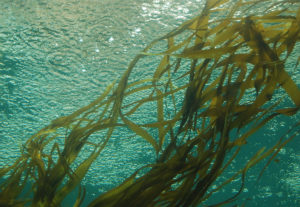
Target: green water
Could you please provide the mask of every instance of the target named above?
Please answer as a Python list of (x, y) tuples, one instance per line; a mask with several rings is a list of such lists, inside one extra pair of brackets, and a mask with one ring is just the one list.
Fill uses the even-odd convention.
[[(70, 113), (94, 100), (108, 84), (117, 79), (125, 71), (130, 60), (152, 40), (166, 33), (181, 23), (197, 14), (203, 5), (200, 0), (180, 1), (155, 0), (151, 1), (92, 0), (82, 1), (74, 0), (66, 2), (60, 0), (48, 1), (20, 0), (16, 1), (2, 0), (0, 6), (0, 159), (0, 166), (12, 162), (19, 155), (20, 145), (31, 135), (54, 119)], [(247, 200), (246, 206), (299, 206), (300, 185), (299, 181), (300, 173), (300, 137), (298, 136), (279, 153), (279, 163), (272, 163), (266, 171), (259, 184), (255, 183), (259, 167), (252, 169), (248, 175), (247, 186), (241, 197)], [(101, 154), (98, 160), (94, 163), (83, 181), (83, 185), (87, 188), (87, 197), (85, 203), (120, 183), (138, 168), (155, 160), (151, 145), (136, 137), (125, 139), (127, 132), (123, 131), (114, 134), (105, 150)], [(253, 143), (246, 146), (244, 159), (250, 158), (250, 153), (265, 144), (272, 144), (289, 126), (290, 119), (275, 119), (251, 139)], [(157, 64), (156, 59), (147, 60), (133, 73), (133, 79), (137, 80), (141, 77), (147, 78), (147, 72), (153, 64)], [(213, 199), (221, 200), (230, 196), (239, 189), (239, 181), (225, 188), (223, 192), (217, 193)], [(151, 110), (143, 111), (145, 119), (151, 117)], [(299, 86), (300, 75), (298, 71), (293, 77)], [(298, 44), (293, 55), (296, 59), (300, 49)], [(238, 169), (243, 159), (230, 170)]]

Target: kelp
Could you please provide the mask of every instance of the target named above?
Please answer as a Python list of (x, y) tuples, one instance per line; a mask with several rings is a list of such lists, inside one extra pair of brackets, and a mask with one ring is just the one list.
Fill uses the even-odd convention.
[[(1, 183), (0, 206), (59, 206), (69, 193), (79, 186), (79, 194), (73, 206), (80, 206), (85, 196), (85, 191), (80, 183), (91, 165), (100, 155), (115, 130), (129, 130), (152, 145), (157, 158), (155, 162), (139, 169), (120, 185), (96, 198), (88, 206), (197, 206), (207, 200), (214, 193), (241, 175), (241, 188), (234, 196), (213, 205), (218, 206), (235, 201), (244, 188), (244, 182), (247, 171), (263, 159), (269, 159), (259, 177), (281, 149), (299, 133), (300, 120), (295, 120), (294, 126), (271, 147), (265, 146), (258, 150), (243, 167), (213, 189), (211, 187), (237, 157), (243, 147), (247, 146), (248, 138), (277, 116), (295, 116), (300, 106), (300, 90), (285, 65), (300, 39), (300, 6), (298, 1), (289, 0), (283, 1), (248, 1), (208, 0), (199, 15), (188, 21), (164, 36), (153, 41), (139, 54), (131, 62), (119, 82), (114, 82), (93, 102), (69, 115), (57, 119), (28, 139), (22, 148), (21, 155), (13, 165), (0, 169), (0, 175), (5, 180)], [(152, 68), (152, 77), (129, 83), (131, 75), (136, 68), (137, 63), (154, 56), (162, 59), (156, 68)], [(156, 121), (141, 123), (133, 117), (148, 103), (155, 108)], [(93, 147), (92, 151), (86, 159), (80, 162), (78, 156), (84, 146)], [(246, 15), (252, 9), (257, 8), (264, 4), (264, 11), (256, 15)], [(20, 196), (24, 190), (26, 183), (31, 183), (31, 191), (26, 193), (29, 197)], [(288, 108), (281, 107), (280, 103), (287, 100), (291, 102)], [(274, 100), (273, 95), (280, 90), (282, 98)], [(141, 93), (148, 95), (139, 99), (129, 98)], [(158, 45), (167, 45), (159, 52), (155, 49)], [(142, 169), (148, 169), (145, 173), (138, 177)], [(92, 134), (97, 134), (97, 138), (89, 139)], [(294, 66), (297, 70), (299, 56)], [(250, 92), (254, 98), (248, 98)]]

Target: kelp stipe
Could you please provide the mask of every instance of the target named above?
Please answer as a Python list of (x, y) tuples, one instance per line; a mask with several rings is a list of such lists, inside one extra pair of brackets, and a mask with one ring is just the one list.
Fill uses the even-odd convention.
[[(1, 185), (0, 204), (4, 206), (59, 206), (63, 200), (80, 182), (93, 162), (105, 147), (114, 130), (129, 129), (152, 145), (157, 156), (157, 162), (143, 167), (149, 169), (147, 173), (137, 178), (138, 170), (119, 186), (99, 196), (88, 206), (197, 206), (205, 201), (214, 193), (238, 177), (242, 177), (240, 190), (231, 198), (216, 204), (218, 206), (234, 201), (243, 190), (245, 177), (248, 169), (264, 159), (268, 158), (267, 166), (284, 146), (299, 133), (300, 121), (296, 120), (291, 130), (287, 132), (287, 136), (279, 137), (278, 142), (269, 148), (265, 146), (258, 150), (246, 164), (231, 177), (213, 189), (211, 187), (238, 155), (243, 146), (247, 146), (247, 139), (276, 116), (293, 116), (298, 112), (300, 105), (300, 90), (285, 68), (285, 62), (289, 59), (294, 47), (300, 41), (300, 3), (295, 1), (248, 1), (208, 0), (200, 15), (184, 23), (174, 30), (149, 44), (129, 65), (119, 82), (111, 84), (97, 100), (68, 116), (59, 118), (30, 138), (22, 147), (22, 155), (13, 165), (0, 170), (1, 177), (8, 176)], [(128, 84), (132, 72), (144, 57), (161, 56), (161, 61), (153, 72), (152, 78), (144, 79)], [(133, 118), (146, 103), (156, 108), (156, 120), (141, 124)], [(291, 104), (290, 108), (280, 108), (280, 100), (273, 101), (272, 97), (279, 88), (284, 90), (283, 98), (290, 99)], [(80, 151), (87, 145), (94, 147), (88, 158), (74, 167)], [(23, 198), (19, 197), (26, 183), (31, 181), (33, 197)], [(240, 16), (255, 8), (259, 8), (263, 2), (265, 10), (259, 15)], [(80, 206), (85, 194), (84, 188), (80, 188), (78, 196), (73, 206)], [(143, 91), (148, 95), (137, 101), (127, 98)], [(166, 46), (164, 51), (154, 53), (152, 49), (161, 44)], [(90, 135), (100, 132), (98, 140), (89, 140)], [(249, 90), (253, 95), (253, 99), (248, 99)], [(236, 136), (231, 135), (233, 130), (239, 132)], [(295, 64), (296, 69), (300, 58)], [(185, 63), (189, 63), (188, 70)], [(182, 100), (179, 106), (178, 100)]]

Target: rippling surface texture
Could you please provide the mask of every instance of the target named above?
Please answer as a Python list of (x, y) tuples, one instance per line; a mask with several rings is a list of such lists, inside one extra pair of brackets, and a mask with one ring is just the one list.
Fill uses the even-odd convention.
[[(144, 1), (102, 0), (89, 0), (85, 1), (77, 0), (64, 1), (58, 0), (49, 1), (43, 0), (36, 1), (34, 0), (18, 1), (2, 0), (0, 6), (0, 121), (0, 133), (1, 137), (0, 150), (0, 165), (11, 163), (19, 155), (21, 145), (25, 140), (52, 120), (58, 117), (68, 114), (89, 103), (101, 94), (105, 87), (113, 81), (118, 80), (127, 67), (131, 59), (149, 43), (154, 39), (161, 36), (191, 17), (198, 13), (202, 6), (199, 0), (187, 1), (172, 1), (148, 0)], [(95, 195), (99, 192), (103, 192), (118, 184), (139, 167), (153, 160), (152, 150), (146, 149), (143, 145), (132, 140), (121, 144), (113, 139), (101, 158), (90, 171), (87, 180), (90, 185), (97, 186), (92, 193)], [(135, 78), (145, 77), (146, 68), (138, 74)]]
[[(63, 1), (59, 0), (47, 1), (24, 1), (18, 0), (14, 1), (2, 0), (0, 6), (0, 137), (0, 166), (11, 163), (19, 156), (21, 147), (25, 140), (38, 130), (48, 124), (55, 118), (67, 115), (81, 107), (87, 105), (101, 94), (105, 87), (115, 80), (119, 79), (122, 73), (126, 70), (129, 63), (146, 45), (197, 14), (203, 7), (201, 0), (181, 1), (169, 1), (157, 0), (131, 1), (111, 0)], [(87, 187), (87, 199), (91, 199), (98, 195), (116, 186), (133, 173), (136, 169), (154, 161), (154, 151), (150, 144), (134, 136), (121, 142), (120, 137), (127, 137), (127, 131), (121, 131), (113, 135), (99, 159), (95, 161), (83, 181), (83, 185)], [(300, 192), (299, 181), (300, 172), (299, 159), (299, 136), (279, 152), (279, 160), (267, 169), (259, 187), (255, 186), (255, 168), (251, 170), (249, 179), (250, 187), (244, 189), (251, 206), (294, 206), (298, 204), (296, 199)], [(276, 119), (271, 123), (265, 126), (254, 139), (258, 142), (262, 141), (257, 137), (262, 137), (266, 144), (273, 142), (272, 137), (288, 127), (289, 119)], [(132, 75), (133, 81), (150, 77), (149, 70), (153, 64), (157, 64), (158, 59), (145, 60), (144, 65), (139, 67)], [(225, 194), (230, 195), (238, 191), (240, 185), (227, 187)], [(152, 111), (146, 108), (142, 112), (144, 117), (139, 117), (143, 123), (142, 118), (151, 119)], [(292, 59), (298, 59), (300, 47), (296, 44)], [(299, 86), (300, 72), (293, 72), (293, 78)], [(290, 71), (294, 70), (295, 65), (290, 65)], [(84, 152), (88, 153), (92, 149), (86, 148)], [(179, 105), (184, 100), (178, 100)], [(280, 94), (275, 94), (278, 99)]]
[[(68, 114), (94, 100), (107, 85), (118, 78), (127, 68), (129, 61), (152, 40), (169, 31), (197, 12), (201, 7), (199, 1), (186, 1), (184, 5), (179, 1), (123, 1), (119, 0), (89, 1), (11, 1), (3, 0), (0, 6), (0, 55), (1, 61), (0, 82), (1, 86), (0, 109), (2, 145), (9, 145), (11, 153), (7, 154), (5, 149), (0, 152), (6, 155), (0, 159), (5, 162), (16, 155), (19, 150), (18, 145), (30, 135), (55, 118)], [(137, 75), (146, 76), (143, 72)]]

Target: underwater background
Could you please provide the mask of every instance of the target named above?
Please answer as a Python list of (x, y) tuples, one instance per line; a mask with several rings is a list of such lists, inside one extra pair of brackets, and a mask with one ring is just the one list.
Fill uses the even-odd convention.
[[(50, 1), (24, 0), (1, 0), (0, 11), (0, 167), (12, 163), (20, 154), (20, 146), (33, 134), (56, 118), (67, 115), (91, 102), (114, 80), (118, 80), (136, 54), (153, 40), (165, 34), (183, 22), (198, 14), (203, 6), (202, 0), (144, 0), (138, 1), (130, 0), (126, 1), (118, 0), (54, 0)], [(246, 183), (246, 187), (240, 197), (247, 201), (245, 206), (300, 206), (300, 136), (298, 135), (280, 151), (277, 162), (272, 162), (266, 170), (259, 182), (255, 182), (263, 163), (261, 163), (249, 170)], [(97, 160), (93, 163), (82, 183), (87, 191), (83, 206), (87, 204), (101, 193), (105, 192), (121, 183), (137, 169), (155, 160), (153, 150), (150, 144), (136, 137), (120, 140), (120, 137), (126, 137), (126, 131), (113, 134), (108, 144)], [(294, 118), (285, 117), (275, 118), (251, 138), (251, 142), (244, 147), (243, 152), (246, 158), (259, 145), (272, 145), (289, 127), (290, 119), (300, 119), (299, 112)], [(211, 198), (220, 201), (237, 192), (240, 186), (238, 180), (223, 189)], [(152, 65), (157, 64), (156, 58), (146, 60), (143, 67), (131, 75), (138, 81), (140, 77), (147, 78), (147, 72)], [(300, 71), (294, 70), (293, 79), (300, 86)], [(300, 52), (300, 45), (297, 44), (292, 55), (297, 59)], [(151, 109), (142, 113), (145, 120), (151, 116)], [(73, 200), (71, 194), (64, 204), (68, 207), (68, 199)], [(296, 66), (290, 65), (291, 72)], [(237, 170), (241, 167), (237, 161)], [(275, 99), (281, 95), (276, 93)]]

